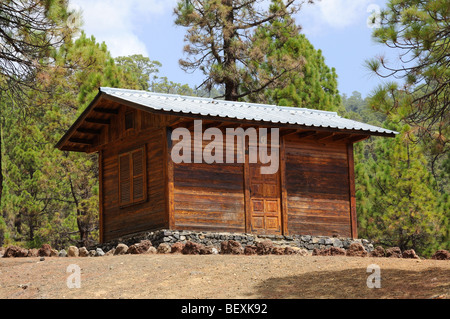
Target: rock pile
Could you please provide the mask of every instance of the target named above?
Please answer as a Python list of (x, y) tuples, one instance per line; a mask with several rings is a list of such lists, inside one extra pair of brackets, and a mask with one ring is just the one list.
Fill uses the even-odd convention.
[(449, 252), (446, 250), (439, 250), (435, 252), (435, 253), (431, 258), (435, 260), (450, 260), (450, 252)]
[[(250, 242), (247, 237), (244, 244), (234, 239), (229, 239), (218, 242), (218, 246), (211, 244), (205, 244), (197, 241), (187, 240), (173, 242), (167, 241), (158, 242), (154, 245), (149, 239), (141, 239), (131, 243), (118, 243), (106, 251), (100, 247), (91, 248), (71, 246), (66, 250), (57, 251), (47, 244), (43, 245), (40, 249), (26, 249), (16, 246), (10, 246), (5, 249), (0, 246), (0, 257), (6, 258), (21, 257), (40, 257), (44, 260), (48, 257), (90, 257), (113, 256), (129, 254), (170, 254), (203, 255), (227, 254), (236, 255), (294, 255), (305, 256), (309, 255), (320, 256), (378, 257), (420, 259), (413, 249), (402, 251), (397, 247), (385, 249), (380, 246), (374, 248), (363, 244), (361, 240), (352, 242), (346, 248), (340, 247), (339, 242), (343, 245), (341, 240), (331, 238), (325, 239), (324, 245), (320, 243), (323, 238), (305, 238), (306, 241), (318, 241), (318, 246), (312, 250), (302, 247), (287, 245), (285, 241), (272, 241), (263, 236), (263, 239), (255, 237)], [(450, 253), (446, 250), (438, 250), (431, 258), (437, 260), (450, 260)], [(180, 239), (188, 236), (178, 234)]]
[(243, 233), (212, 232), (179, 231), (175, 230), (159, 230), (151, 232), (146, 232), (125, 237), (103, 244), (95, 246), (100, 248), (104, 251), (108, 251), (114, 248), (121, 243), (130, 246), (143, 240), (148, 240), (156, 247), (163, 243), (173, 246), (173, 244), (180, 242), (184, 244), (189, 241), (207, 246), (212, 246), (221, 251), (221, 243), (227, 241), (239, 242), (244, 252), (246, 246), (250, 246), (248, 254), (258, 242), (266, 241), (270, 241), (276, 246), (303, 248), (312, 253), (314, 249), (323, 249), (333, 247), (348, 249), (352, 243), (358, 243), (362, 245), (367, 252), (371, 252), (374, 248), (372, 243), (368, 240), (364, 239), (357, 239), (334, 237), (303, 235), (259, 235)]

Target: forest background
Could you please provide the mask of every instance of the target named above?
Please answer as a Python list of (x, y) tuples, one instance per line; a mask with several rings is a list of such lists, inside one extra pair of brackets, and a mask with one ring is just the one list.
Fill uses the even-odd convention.
[(386, 46), (402, 50), (401, 66), (394, 67), (378, 56), (365, 62), (368, 70), (391, 81), (377, 87), (366, 98), (356, 91), (350, 96), (339, 94), (337, 70), (326, 65), (322, 52), (310, 43), (293, 17), (305, 1), (291, 0), (273, 0), (265, 7), (256, 5), (262, 1), (248, 0), (180, 0), (174, 10), (174, 23), (186, 30), (184, 59), (180, 59), (180, 67), (186, 71), (199, 70), (204, 73), (204, 81), (198, 88), (186, 83), (175, 83), (159, 72), (162, 63), (141, 55), (135, 55), (112, 58), (105, 43), (98, 43), (94, 36), (88, 36), (82, 30), (80, 12), (70, 11), (68, 0), (5, 0), (0, 3), (0, 127), (1, 163), (0, 186), (0, 246), (18, 245), (33, 249), (47, 243), (56, 248), (93, 243), (98, 240), (98, 171), (97, 156), (59, 151), (53, 146), (98, 93), (98, 87), (116, 87), (166, 93), (302, 107), (338, 112), (341, 116), (401, 132), (396, 138), (371, 137), (355, 146), (355, 167), (358, 225), (359, 236), (387, 247), (398, 246), (403, 250), (412, 248), (421, 255), (428, 256), (438, 249), (450, 249), (449, 227), (450, 205), (450, 153), (448, 149), (450, 67), (450, 9), (445, 0), (391, 0), (376, 19), (380, 26), (373, 32), (373, 38)]

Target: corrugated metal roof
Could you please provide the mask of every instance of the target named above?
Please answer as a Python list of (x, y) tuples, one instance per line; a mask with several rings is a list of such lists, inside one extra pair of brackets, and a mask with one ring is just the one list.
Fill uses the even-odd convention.
[(378, 127), (340, 117), (337, 113), (303, 108), (287, 107), (280, 106), (239, 102), (166, 94), (154, 93), (142, 91), (101, 87), (100, 91), (106, 95), (128, 101), (154, 110), (197, 115), (243, 120), (268, 122), (278, 124), (288, 124), (312, 127), (317, 127), (347, 130), (355, 130), (367, 133), (396, 134), (399, 133)]

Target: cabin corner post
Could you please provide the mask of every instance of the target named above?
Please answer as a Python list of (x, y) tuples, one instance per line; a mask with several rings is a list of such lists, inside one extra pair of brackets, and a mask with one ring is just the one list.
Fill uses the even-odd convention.
[(164, 127), (164, 134), (165, 137), (164, 142), (164, 162), (165, 188), (166, 200), (165, 198), (166, 206), (166, 222), (169, 229), (174, 229), (175, 225), (174, 206), (174, 173), (173, 162), (171, 154), (172, 146), (172, 127)]
[(102, 243), (104, 242), (104, 220), (103, 213), (104, 215), (103, 201), (104, 203), (103, 194), (103, 150), (100, 150), (98, 156), (99, 178), (99, 242)]
[(285, 141), (285, 137), (281, 135), (280, 140), (280, 155), (279, 157), (280, 163), (279, 167), (280, 173), (281, 206), (282, 230), (282, 235), (289, 235), (288, 222), (288, 202), (287, 198), (286, 177), (286, 164)]
[(356, 207), (355, 186), (355, 181), (354, 158), (354, 148), (352, 143), (348, 143), (347, 146), (348, 168), (349, 186), (350, 213), (351, 235), (351, 237), (354, 239), (358, 238), (357, 223)]

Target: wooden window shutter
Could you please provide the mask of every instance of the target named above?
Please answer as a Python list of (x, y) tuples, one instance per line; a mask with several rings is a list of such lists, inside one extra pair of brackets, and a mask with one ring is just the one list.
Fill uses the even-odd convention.
[(119, 155), (119, 195), (120, 207), (145, 201), (147, 197), (146, 182), (146, 158), (145, 147), (133, 151)]
[(140, 201), (144, 200), (146, 192), (145, 189), (145, 167), (144, 158), (145, 158), (143, 149), (140, 149), (132, 153), (133, 179), (133, 202)]
[(131, 187), (132, 189), (131, 180), (131, 167), (130, 154), (126, 153), (119, 156), (119, 200), (121, 206), (131, 204)]

